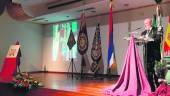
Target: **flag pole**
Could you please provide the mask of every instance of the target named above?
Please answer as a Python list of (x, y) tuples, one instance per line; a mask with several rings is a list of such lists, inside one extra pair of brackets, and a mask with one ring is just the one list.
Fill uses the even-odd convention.
[[(73, 56), (73, 52), (72, 54), (73, 50), (72, 49), (76, 42), (74, 36), (74, 35), (72, 31), (72, 24), (70, 27), (70, 33), (67, 43), (69, 50), (69, 56), (70, 64), (68, 70), (68, 74), (69, 72), (70, 66), (71, 68), (71, 76), (73, 80), (73, 78), (74, 72), (78, 73), (77, 72), (73, 59), (74, 61)], [(74, 70), (75, 68), (75, 72)]]
[(158, 21), (157, 25), (158, 29), (157, 29), (158, 31), (158, 35), (161, 35), (161, 43), (160, 47), (162, 44), (161, 54), (161, 58), (160, 62), (163, 63), (164, 61), (163, 62), (164, 58), (164, 48), (163, 50), (164, 44), (164, 35), (162, 31), (163, 31), (162, 22), (161, 23), (162, 19), (161, 21), (162, 17), (162, 12), (160, 3), (162, 2), (158, 3), (157, 2), (156, 9), (157, 21)]
[[(110, 39), (110, 35), (113, 35), (113, 34), (110, 34), (110, 31), (113, 31), (113, 21), (112, 21), (113, 19), (112, 19), (113, 17), (112, 17), (112, 7), (113, 7), (113, 2), (114, 2), (114, 0), (110, 0), (110, 6), (109, 7), (110, 7), (110, 12), (109, 12), (109, 39)], [(111, 77), (111, 65), (110, 65), (110, 60), (108, 59), (108, 65), (107, 65), (107, 75), (109, 79)], [(109, 59), (114, 60), (115, 59), (115, 53), (113, 53), (114, 50), (114, 47), (113, 50), (111, 49), (112, 50), (111, 58)], [(115, 46), (113, 45), (113, 41), (112, 42), (113, 47)], [(108, 41), (111, 42), (110, 40)], [(108, 46), (110, 46), (109, 44)], [(108, 48), (108, 50), (110, 49)], [(110, 21), (111, 18), (111, 21)], [(111, 27), (112, 27), (112, 30)], [(113, 55), (113, 58), (112, 55)], [(113, 40), (113, 38), (112, 39)], [(109, 52), (108, 53), (109, 54)], [(109, 56), (108, 57), (109, 58)], [(110, 22), (111, 22), (111, 23)], [(113, 32), (112, 32), (113, 33)], [(114, 62), (114, 61), (113, 62)]]
[[(110, 65), (108, 61), (107, 68), (107, 77), (110, 77), (111, 73), (111, 69), (109, 65)], [(109, 11), (111, 11), (112, 4), (112, 0), (110, 0), (109, 3), (109, 9), (110, 7)], [(110, 13), (112, 12), (109, 12), (109, 23), (110, 21)], [(109, 32), (110, 30), (110, 22), (109, 24)], [(109, 47), (109, 44), (108, 42), (108, 46)], [(107, 35), (110, 36), (110, 35), (111, 34)], [(108, 41), (110, 42), (109, 39)], [(108, 48), (108, 50), (110, 49)], [(109, 38), (110, 38), (110, 37), (109, 36)], [(109, 52), (108, 53), (109, 55)], [(108, 60), (109, 60), (109, 59), (108, 58)]]

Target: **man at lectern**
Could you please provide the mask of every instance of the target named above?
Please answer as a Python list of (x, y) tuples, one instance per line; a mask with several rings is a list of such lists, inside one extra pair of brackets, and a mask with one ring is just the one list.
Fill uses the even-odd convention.
[(154, 67), (155, 65), (155, 61), (160, 61), (161, 57), (160, 51), (161, 35), (157, 33), (157, 29), (156, 27), (152, 27), (152, 20), (148, 18), (144, 20), (145, 29), (146, 30), (141, 33), (141, 37), (143, 38), (145, 42), (144, 43), (144, 64), (146, 64), (147, 70), (148, 80), (150, 84), (152, 92), (153, 91), (155, 91), (155, 89), (158, 85), (158, 78), (155, 73)]

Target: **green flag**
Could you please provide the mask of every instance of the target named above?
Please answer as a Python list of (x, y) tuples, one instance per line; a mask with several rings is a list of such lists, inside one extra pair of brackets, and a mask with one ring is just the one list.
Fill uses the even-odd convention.
[(152, 28), (156, 28), (157, 26), (156, 17), (155, 13), (153, 16), (152, 23)]

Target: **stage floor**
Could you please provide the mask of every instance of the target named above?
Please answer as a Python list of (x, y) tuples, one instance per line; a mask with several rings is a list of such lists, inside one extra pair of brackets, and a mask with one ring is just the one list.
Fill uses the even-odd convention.
[[(57, 96), (81, 96), (80, 94), (84, 94), (83, 96), (104, 96), (103, 91), (103, 89), (109, 86), (110, 86), (115, 83), (118, 79), (118, 77), (112, 77), (112, 79), (102, 78), (98, 76), (98, 78), (90, 77), (81, 79), (80, 76), (75, 75), (73, 78), (69, 75), (69, 76), (66, 74), (48, 73), (33, 73), (35, 74), (31, 74), (35, 79), (43, 83), (44, 87), (44, 88), (60, 90), (65, 91), (67, 92), (63, 92), (60, 92), (60, 95)], [(74, 93), (71, 93), (72, 92)]]

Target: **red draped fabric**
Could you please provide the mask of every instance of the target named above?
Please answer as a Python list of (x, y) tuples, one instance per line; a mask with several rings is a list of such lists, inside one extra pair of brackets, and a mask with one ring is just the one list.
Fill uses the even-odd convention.
[(13, 76), (16, 71), (16, 58), (5, 58), (3, 64), (0, 74), (0, 82), (4, 82), (8, 83), (12, 81), (13, 80)]

